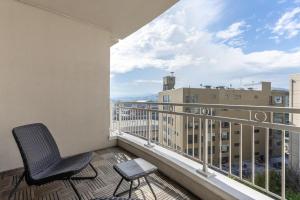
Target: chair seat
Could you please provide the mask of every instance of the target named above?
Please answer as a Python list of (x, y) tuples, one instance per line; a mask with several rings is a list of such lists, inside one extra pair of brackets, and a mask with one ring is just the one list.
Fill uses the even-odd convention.
[(41, 184), (50, 180), (57, 180), (61, 179), (68, 178), (78, 173), (86, 167), (90, 162), (92, 158), (92, 152), (87, 152), (89, 153), (85, 153), (65, 158), (62, 158), (62, 159), (51, 166), (44, 171), (32, 176), (33, 181), (36, 182), (33, 184)]
[(136, 158), (138, 159), (131, 160), (121, 163), (114, 165), (114, 169), (124, 178), (128, 181), (134, 180), (148, 175), (156, 171), (157, 169), (157, 167), (148, 162), (141, 158)]

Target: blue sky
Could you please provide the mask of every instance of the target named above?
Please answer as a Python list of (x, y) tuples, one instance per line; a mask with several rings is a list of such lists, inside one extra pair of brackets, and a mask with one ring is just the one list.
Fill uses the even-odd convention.
[(162, 77), (174, 71), (177, 79), (175, 88), (186, 87), (198, 87), (202, 84), (220, 85), (242, 87), (252, 82), (271, 81), (273, 86), (279, 88), (288, 88), (288, 80), (289, 74), (300, 73), (300, 0), (254, 0), (250, 1), (240, 0), (181, 0), (174, 6), (150, 23), (128, 37), (122, 40), (111, 48), (111, 98), (134, 96), (141, 96), (158, 93), (162, 88)]

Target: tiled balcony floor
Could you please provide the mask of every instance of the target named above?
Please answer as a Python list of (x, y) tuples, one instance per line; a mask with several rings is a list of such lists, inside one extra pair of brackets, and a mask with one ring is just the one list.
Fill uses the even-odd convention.
[[(132, 154), (119, 148), (111, 148), (94, 152), (93, 163), (100, 175), (94, 180), (74, 181), (84, 200), (85, 199), (92, 199), (98, 197), (111, 197), (114, 190), (120, 180), (120, 176), (114, 171), (113, 166), (115, 164), (135, 157)], [(24, 181), (23, 181), (19, 187), (15, 197), (16, 200), (34, 199), (45, 200), (54, 200), (58, 199), (62, 200), (67, 199), (71, 199), (75, 200), (76, 198), (75, 194), (67, 181), (58, 181), (45, 185), (39, 187), (35, 186), (28, 187)], [(152, 186), (157, 196), (158, 200), (187, 199), (197, 199), (197, 198), (161, 173), (157, 172), (149, 177)], [(6, 200), (9, 193), (15, 183), (22, 172), (22, 170), (15, 170), (0, 174), (0, 199)], [(151, 192), (144, 179), (141, 179), (141, 185), (139, 189), (133, 192), (132, 198), (147, 199), (151, 200), (154, 199)], [(124, 180), (120, 191), (125, 190), (129, 188), (129, 185)], [(88, 167), (82, 174), (87, 175), (94, 172)]]

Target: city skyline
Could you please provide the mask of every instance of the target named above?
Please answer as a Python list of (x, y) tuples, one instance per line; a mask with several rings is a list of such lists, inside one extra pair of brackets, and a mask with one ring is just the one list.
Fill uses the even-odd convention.
[(198, 87), (202, 84), (232, 86), (237, 88), (253, 82), (270, 81), (275, 88), (288, 88), (288, 74), (300, 73), (300, 42), (299, 38), (300, 24), (300, 1), (271, 1), (258, 0), (249, 2), (239, 1), (224, 1), (216, 0), (210, 1), (182, 0), (165, 13), (127, 38), (114, 45), (111, 49), (111, 97), (137, 96), (155, 94), (162, 90), (162, 77), (174, 71), (177, 78), (176, 87)]

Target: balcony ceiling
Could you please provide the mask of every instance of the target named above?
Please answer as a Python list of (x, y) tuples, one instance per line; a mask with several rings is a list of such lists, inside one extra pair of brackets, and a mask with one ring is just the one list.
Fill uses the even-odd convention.
[(18, 0), (18, 1), (58, 14), (66, 16), (88, 23), (98, 26), (111, 32), (115, 38), (123, 38), (134, 32), (144, 25), (148, 23), (166, 10), (179, 0)]

